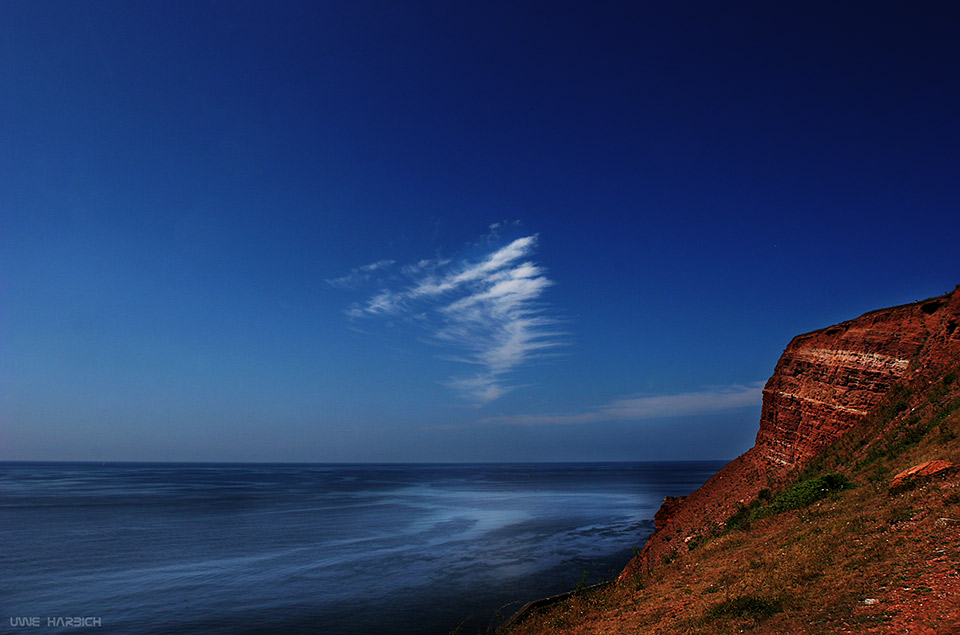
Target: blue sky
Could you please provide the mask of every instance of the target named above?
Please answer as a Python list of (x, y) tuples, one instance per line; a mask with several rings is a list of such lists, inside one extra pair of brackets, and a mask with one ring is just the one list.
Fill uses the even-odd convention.
[(750, 447), (759, 422), (760, 388), (790, 337), (872, 310), (947, 292), (960, 282), (958, 191), (960, 166), (958, 9), (949, 3), (844, 5), (832, 3), (551, 3), (239, 2), (6, 2), (0, 9), (0, 418), (0, 460), (429, 461), (637, 460), (731, 458)]

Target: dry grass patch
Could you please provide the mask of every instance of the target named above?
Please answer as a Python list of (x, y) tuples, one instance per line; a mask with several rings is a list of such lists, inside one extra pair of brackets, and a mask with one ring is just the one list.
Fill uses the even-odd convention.
[(711, 532), (698, 537), (695, 548), (676, 553), (650, 575), (554, 606), (520, 623), (511, 633), (591, 634), (616, 633), (719, 635), (748, 632), (758, 635), (845, 633), (960, 632), (960, 476), (929, 483), (896, 495), (888, 492), (892, 476), (917, 463), (937, 459), (960, 462), (960, 384), (955, 381), (934, 383), (932, 393), (915, 394), (904, 389), (891, 396), (891, 402), (815, 462), (741, 513), (741, 531)]

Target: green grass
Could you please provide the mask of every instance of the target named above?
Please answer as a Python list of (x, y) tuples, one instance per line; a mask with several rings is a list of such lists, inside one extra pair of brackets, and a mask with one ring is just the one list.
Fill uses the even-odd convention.
[[(740, 505), (726, 523), (697, 526), (689, 538), (675, 531), (660, 564), (647, 573), (637, 573), (634, 584), (609, 586), (595, 596), (583, 593), (533, 619), (518, 633), (582, 633), (588, 621), (611, 632), (640, 632), (655, 635), (732, 635), (739, 632), (816, 634), (850, 628), (850, 632), (865, 633), (893, 620), (891, 613), (862, 612), (864, 597), (878, 597), (886, 603), (893, 588), (912, 587), (917, 597), (935, 604), (937, 588), (923, 577), (925, 567), (939, 566), (928, 558), (929, 544), (940, 544), (945, 560), (960, 563), (960, 547), (942, 541), (943, 527), (937, 525), (939, 517), (960, 518), (960, 490), (921, 487), (891, 498), (889, 488), (892, 476), (913, 464), (936, 457), (960, 463), (960, 387), (956, 370), (915, 391), (900, 385), (892, 388), (884, 402), (813, 460), (796, 470), (765, 482), (753, 501)], [(764, 519), (782, 513), (774, 522)]]
[(766, 490), (748, 505), (740, 505), (735, 513), (727, 520), (726, 527), (727, 531), (738, 529), (743, 530), (749, 529), (752, 522), (768, 516), (794, 510), (802, 509), (834, 493), (852, 488), (854, 484), (843, 474), (832, 472), (801, 480), (775, 495)]
[(834, 493), (852, 488), (853, 484), (844, 474), (832, 472), (823, 475), (803, 480), (793, 485), (783, 492), (775, 496), (768, 508), (772, 514), (797, 509), (801, 509)]
[(711, 618), (717, 619), (728, 618), (749, 618), (757, 620), (761, 620), (782, 612), (782, 601), (778, 599), (767, 599), (752, 595), (741, 595), (736, 597), (728, 599), (709, 608), (706, 615)]

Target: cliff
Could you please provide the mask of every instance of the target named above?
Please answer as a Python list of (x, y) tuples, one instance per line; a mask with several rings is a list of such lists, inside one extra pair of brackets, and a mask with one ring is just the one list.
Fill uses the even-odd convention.
[(960, 629), (960, 421), (960, 289), (916, 303), (869, 312), (855, 319), (795, 337), (784, 351), (764, 389), (762, 413), (755, 445), (687, 497), (667, 497), (655, 517), (655, 532), (614, 584), (577, 593), (513, 619), (505, 631), (519, 635), (628, 632), (705, 635), (751, 631), (757, 635), (845, 633), (955, 635)]
[(656, 530), (639, 555), (626, 567), (621, 580), (639, 572), (648, 572), (666, 555), (683, 549), (690, 541), (724, 522), (740, 506), (755, 498), (762, 489), (776, 486), (792, 470), (799, 469), (846, 433), (882, 402), (893, 386), (911, 386), (923, 383), (960, 359), (960, 285), (952, 293), (910, 304), (869, 312), (855, 319), (794, 337), (784, 351), (764, 388), (761, 420), (754, 447), (722, 469), (698, 490), (684, 499), (669, 498), (657, 514)]

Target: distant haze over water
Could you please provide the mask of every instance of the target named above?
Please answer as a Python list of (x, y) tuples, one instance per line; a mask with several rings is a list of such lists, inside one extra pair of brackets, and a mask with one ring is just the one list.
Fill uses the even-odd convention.
[(48, 618), (89, 618), (98, 620), (97, 633), (447, 633), (466, 619), (469, 626), (487, 625), (498, 610), (507, 616), (530, 600), (573, 588), (586, 570), (588, 582), (615, 575), (652, 530), (652, 517), (664, 495), (688, 494), (723, 465), (715, 462), (547, 464), (389, 464), (385, 465), (0, 463), (0, 570), (0, 632), (24, 632), (19, 619), (41, 618), (36, 632), (76, 631)]

